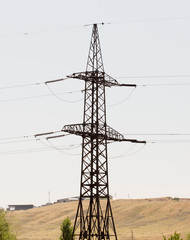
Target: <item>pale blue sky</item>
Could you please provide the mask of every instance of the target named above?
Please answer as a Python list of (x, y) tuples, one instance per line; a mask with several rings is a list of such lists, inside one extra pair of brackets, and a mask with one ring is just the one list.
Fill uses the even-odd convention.
[[(52, 201), (69, 196), (79, 195), (80, 166), (81, 162), (81, 147), (68, 150), (68, 145), (81, 143), (80, 137), (72, 136), (57, 140), (51, 140), (54, 145), (64, 145), (63, 153), (55, 150), (47, 151), (28, 152), (28, 149), (47, 149), (46, 142), (34, 141), (11, 143), (4, 143), (13, 141), (4, 138), (31, 135), (38, 133), (59, 130), (66, 124), (81, 122), (83, 113), (83, 101), (78, 101), (84, 96), (79, 92), (59, 96), (65, 100), (79, 102), (73, 103), (61, 101), (52, 96), (10, 101), (3, 101), (11, 99), (51, 94), (46, 86), (41, 85), (19, 88), (1, 89), (7, 86), (40, 82), (64, 77), (68, 74), (85, 70), (91, 33), (91, 27), (83, 27), (84, 24), (100, 22), (110, 22), (111, 24), (99, 26), (99, 30), (105, 70), (110, 75), (125, 83), (132, 82), (140, 84), (190, 83), (190, 77), (167, 78), (129, 79), (119, 77), (140, 76), (190, 75), (190, 17), (189, 12), (190, 4), (188, 0), (164, 0), (159, 1), (151, 0), (122, 0), (71, 1), (51, 0), (1, 0), (0, 6), (0, 109), (1, 113), (0, 128), (0, 164), (1, 168), (0, 181), (0, 206), (4, 207), (9, 204), (32, 203), (36, 205), (43, 204), (48, 201), (48, 191), (50, 191)], [(190, 155), (190, 141), (186, 143), (177, 141), (176, 143), (162, 143), (148, 144), (140, 151), (142, 145), (136, 145), (132, 148), (130, 143), (117, 143), (109, 145), (109, 167), (110, 193), (118, 198), (127, 198), (129, 193), (131, 198), (159, 197), (164, 196), (190, 197), (189, 183)], [(190, 133), (190, 116), (189, 111), (190, 93), (190, 85), (172, 85), (155, 87), (138, 87), (126, 102), (107, 108), (107, 123), (121, 133), (182, 133), (186, 134)], [(107, 89), (107, 104), (112, 105), (122, 102), (130, 93), (132, 89), (122, 88)], [(51, 89), (55, 92), (77, 91), (84, 88), (84, 83), (76, 80), (68, 80), (64, 82), (51, 85)], [(190, 140), (190, 136), (135, 136), (131, 135), (127, 137), (154, 140)], [(12, 151), (27, 149), (27, 153), (12, 154)]]

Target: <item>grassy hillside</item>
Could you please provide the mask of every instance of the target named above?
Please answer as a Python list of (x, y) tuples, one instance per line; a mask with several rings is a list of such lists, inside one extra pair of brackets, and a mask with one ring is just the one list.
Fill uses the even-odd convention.
[[(124, 240), (131, 239), (131, 228), (132, 228), (135, 240), (162, 240), (162, 235), (167, 235), (171, 234), (175, 231), (181, 232), (184, 237), (188, 231), (190, 233), (190, 199), (181, 199), (177, 201), (170, 198), (160, 198), (158, 199), (123, 200), (113, 200), (111, 201), (118, 238), (120, 240)], [(60, 234), (60, 225), (63, 219), (69, 216), (73, 221), (76, 213), (77, 202), (71, 202), (69, 203), (61, 203), (43, 207), (36, 208), (31, 210), (10, 212), (8, 213), (8, 217), (16, 222), (16, 225), (18, 240), (57, 240)], [(84, 203), (87, 204), (86, 200)]]

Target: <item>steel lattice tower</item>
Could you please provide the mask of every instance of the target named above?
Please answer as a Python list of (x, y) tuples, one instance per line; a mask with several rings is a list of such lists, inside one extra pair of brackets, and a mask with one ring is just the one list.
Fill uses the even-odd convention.
[[(105, 73), (103, 64), (99, 37), (97, 24), (93, 24), (93, 28), (87, 64), (86, 71), (73, 74), (67, 77), (83, 80), (85, 81), (84, 111), (83, 122), (82, 124), (74, 124), (64, 126), (63, 131), (73, 134), (80, 135), (82, 138), (82, 152), (81, 175), (80, 196), (75, 220), (74, 224), (73, 235), (76, 239), (83, 240), (87, 239), (90, 240), (113, 239), (117, 240), (117, 236), (112, 211), (110, 201), (108, 178), (108, 164), (107, 141), (127, 141), (141, 143), (146, 143), (143, 141), (138, 141), (134, 139), (125, 139), (124, 136), (119, 133), (107, 125), (106, 118), (106, 108), (105, 87), (122, 86), (134, 87), (137, 85), (131, 84), (120, 84), (114, 79)], [(87, 199), (88, 203), (88, 208), (84, 210), (83, 199)]]

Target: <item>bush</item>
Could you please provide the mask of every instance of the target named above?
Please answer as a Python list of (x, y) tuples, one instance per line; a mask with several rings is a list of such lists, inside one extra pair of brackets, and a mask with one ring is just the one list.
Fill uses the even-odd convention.
[(181, 238), (180, 237), (181, 234), (176, 232), (175, 231), (174, 235), (170, 235), (170, 237), (166, 238), (166, 236), (163, 236), (163, 239), (166, 240), (184, 240)]
[(186, 240), (190, 240), (190, 233), (188, 233), (186, 237)]
[(61, 225), (61, 229), (60, 227), (62, 233), (61, 234), (60, 238), (58, 239), (60, 240), (73, 240), (74, 238), (72, 239), (73, 229), (73, 227), (71, 225), (71, 221), (68, 217), (64, 220), (63, 221)]
[(6, 213), (4, 211), (0, 210), (0, 240), (16, 240), (16, 238), (15, 234), (12, 233), (10, 228), (10, 224), (8, 222), (5, 217)]
[(176, 196), (173, 200), (178, 202), (180, 199), (177, 197)]

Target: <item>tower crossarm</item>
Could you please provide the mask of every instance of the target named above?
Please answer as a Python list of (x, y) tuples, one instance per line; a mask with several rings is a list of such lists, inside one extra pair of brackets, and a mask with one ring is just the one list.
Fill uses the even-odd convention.
[(90, 71), (74, 73), (70, 75), (67, 76), (67, 78), (70, 78), (83, 80), (87, 82), (97, 82), (97, 79), (99, 83), (105, 85), (106, 87), (119, 86), (136, 87), (136, 84), (122, 84), (118, 83), (116, 79), (113, 78), (104, 72), (99, 71), (95, 70), (96, 71)]
[(88, 137), (93, 139), (96, 138), (100, 138), (105, 139), (111, 141), (126, 141), (134, 143), (147, 143), (144, 141), (139, 141), (135, 139), (128, 139), (124, 138), (124, 136), (112, 128), (110, 126), (106, 125), (106, 129), (104, 125), (99, 125), (98, 132), (97, 132), (95, 124), (90, 124), (90, 123), (88, 124), (77, 124), (65, 125), (62, 130), (62, 131), (77, 135), (84, 137)]
[(100, 124), (98, 128), (98, 132), (97, 129), (96, 124), (92, 124), (89, 123), (85, 124), (77, 124), (65, 125), (62, 130), (62, 131), (77, 135), (84, 137), (88, 137), (93, 139), (98, 137), (99, 138), (110, 140), (118, 141), (122, 141), (124, 138), (124, 136), (112, 128), (108, 126), (105, 127), (103, 124)]

